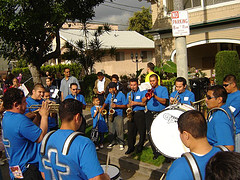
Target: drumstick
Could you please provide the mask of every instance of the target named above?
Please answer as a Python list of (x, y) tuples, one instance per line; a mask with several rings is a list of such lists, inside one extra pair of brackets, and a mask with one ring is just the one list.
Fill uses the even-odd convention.
[(109, 161), (110, 156), (108, 151), (107, 157), (107, 160), (105, 169), (105, 173), (107, 173)]

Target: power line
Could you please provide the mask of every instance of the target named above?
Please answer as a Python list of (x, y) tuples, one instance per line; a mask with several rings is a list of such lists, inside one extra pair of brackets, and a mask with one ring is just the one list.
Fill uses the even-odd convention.
[(126, 24), (118, 24), (114, 23), (106, 22), (96, 20), (92, 20), (89, 22), (94, 22), (106, 24), (113, 25), (127, 26), (129, 25)]
[(118, 3), (105, 1), (106, 3), (115, 4), (121, 6), (132, 8), (138, 9), (141, 10), (141, 8), (127, 5)]
[(125, 9), (112, 6), (108, 5), (102, 4), (102, 6), (110, 7), (113, 8), (126, 11), (128, 12), (132, 12), (135, 13), (137, 11), (133, 11)]

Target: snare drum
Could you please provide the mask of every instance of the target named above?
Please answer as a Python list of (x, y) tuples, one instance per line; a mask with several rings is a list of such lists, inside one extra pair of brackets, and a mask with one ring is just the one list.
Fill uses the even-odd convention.
[(179, 104), (177, 105), (173, 105), (169, 106), (159, 113), (159, 114), (154, 120), (151, 126), (150, 135), (153, 143), (156, 149), (165, 156), (168, 157), (176, 159), (177, 158), (181, 157), (182, 154), (190, 151), (182, 142), (180, 138), (180, 133), (178, 130), (178, 126), (177, 122), (180, 115), (186, 111), (195, 109), (191, 106), (186, 104)]
[[(114, 165), (110, 164), (108, 166), (107, 172), (104, 173), (107, 173), (108, 174), (111, 180), (120, 180), (121, 179), (120, 176), (120, 171), (118, 167)], [(106, 167), (106, 165), (101, 165), (101, 166), (103, 169), (105, 172)]]

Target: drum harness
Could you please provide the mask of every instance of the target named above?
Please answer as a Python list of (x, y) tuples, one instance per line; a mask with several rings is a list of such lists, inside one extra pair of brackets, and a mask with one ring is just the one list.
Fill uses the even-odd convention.
[[(74, 132), (70, 134), (65, 141), (62, 149), (62, 153), (63, 155), (67, 155), (69, 151), (69, 149), (71, 145), (75, 138), (79, 135), (83, 135), (83, 133), (79, 132)], [(44, 137), (42, 141), (41, 147), (40, 148), (40, 152), (43, 157), (44, 155), (46, 150), (46, 146), (47, 142), (50, 137), (56, 130), (55, 130), (48, 132)]]
[[(183, 154), (182, 153), (182, 157), (184, 157), (187, 161), (187, 162), (189, 165), (193, 175), (194, 179), (195, 180), (202, 180), (202, 178), (199, 167), (196, 161), (196, 160), (191, 152), (187, 152)], [(209, 117), (210, 113), (212, 113), (212, 111), (216, 110), (220, 110), (224, 112), (228, 117), (231, 122), (231, 119), (229, 115), (226, 110), (225, 110), (222, 108), (214, 108), (210, 110), (207, 116), (207, 120)], [(219, 145), (214, 147), (218, 147), (221, 151), (229, 151), (226, 147), (222, 145)], [(230, 110), (233, 122), (235, 125), (235, 119), (233, 114), (230, 108), (228, 109)]]

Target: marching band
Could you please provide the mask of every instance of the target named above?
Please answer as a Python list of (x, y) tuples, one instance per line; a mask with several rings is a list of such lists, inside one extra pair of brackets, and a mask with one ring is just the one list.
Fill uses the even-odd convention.
[[(178, 77), (175, 82), (175, 90), (169, 96), (167, 88), (160, 85), (158, 75), (152, 73), (149, 77), (149, 81), (151, 88), (142, 90), (139, 87), (138, 79), (130, 79), (129, 84), (130, 89), (126, 97), (118, 87), (118, 83), (114, 82), (109, 82), (109, 79), (105, 78), (102, 73), (98, 73), (99, 78), (95, 83), (94, 91), (98, 98), (93, 98), (94, 102), (94, 108), (90, 111), (94, 120), (94, 128), (103, 129), (99, 123), (99, 117), (101, 117), (101, 123), (107, 123), (108, 127), (104, 124), (104, 129), (100, 134), (100, 140), (96, 146), (96, 150), (103, 147), (104, 132), (108, 132), (109, 143), (107, 148), (112, 149), (114, 145), (119, 144), (119, 149), (123, 151), (125, 146), (124, 137), (124, 109), (126, 109), (128, 134), (127, 141), (128, 148), (124, 154), (129, 155), (135, 151), (138, 153), (142, 152), (147, 137), (153, 152), (153, 160), (157, 159), (159, 155), (163, 154), (164, 156), (172, 158), (180, 158), (182, 153), (194, 151), (184, 138), (184, 131), (179, 133), (177, 126), (179, 116), (189, 111), (194, 111), (194, 105), (202, 100), (196, 102), (194, 94), (187, 89), (187, 81), (182, 77)], [(223, 86), (218, 85), (209, 87), (204, 100), (205, 100), (207, 107), (210, 111), (207, 121), (207, 127), (206, 136), (207, 140), (210, 145), (206, 145), (208, 148), (221, 145), (232, 151), (240, 152), (240, 96), (240, 92), (237, 88), (236, 77), (233, 75), (227, 75), (223, 80)], [(47, 86), (46, 90), (41, 84), (36, 84), (32, 91), (32, 95), (26, 98), (26, 108), (19, 106), (15, 103), (14, 107), (6, 107), (7, 112), (13, 108), (16, 113), (24, 114), (17, 108), (23, 108), (25, 116), (20, 118), (28, 118), (41, 129), (35, 128), (37, 134), (30, 141), (39, 141), (46, 132), (45, 127), (41, 127), (43, 118), (41, 115), (46, 115), (49, 111), (49, 107), (53, 110), (48, 117), (48, 131), (57, 130), (59, 114), (58, 108), (61, 103), (55, 98), (49, 99), (54, 93), (56, 88), (51, 86), (51, 78), (47, 78)], [(62, 100), (67, 99), (74, 99), (82, 103), (81, 109), (86, 109), (85, 97), (77, 92), (80, 86), (77, 82), (72, 82), (67, 88), (68, 94), (62, 92), (61, 96)], [(171, 148), (175, 151), (171, 154), (170, 150), (166, 150), (168, 143), (164, 144), (160, 137), (165, 136), (159, 132), (159, 129), (167, 134), (174, 136), (175, 139), (165, 138), (174, 145)], [(10, 129), (4, 127), (5, 121), (3, 127), (3, 139), (11, 139), (11, 134), (5, 131)], [(76, 129), (84, 135), (86, 127), (86, 121), (83, 117), (81, 112), (81, 123), (85, 125), (82, 130)], [(6, 149), (10, 152), (9, 156), (14, 156), (11, 148), (5, 141), (4, 144)], [(66, 67), (65, 72), (65, 79), (72, 79), (69, 75), (70, 70)], [(7, 95), (3, 100), (4, 107), (10, 96), (6, 90)], [(175, 154), (180, 148), (176, 148), (180, 143), (183, 148), (176, 156)], [(193, 142), (197, 139), (192, 131), (190, 133), (193, 138)], [(138, 133), (140, 137), (136, 146), (136, 137)], [(47, 165), (43, 163), (41, 168), (47, 168)], [(16, 177), (13, 171), (11, 171), (11, 177)], [(22, 96), (21, 92), (14, 92), (18, 94)], [(26, 171), (20, 167), (20, 171)], [(5, 116), (13, 115), (8, 113)], [(54, 103), (49, 105), (49, 101)], [(199, 114), (196, 115), (201, 118)]]

